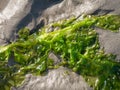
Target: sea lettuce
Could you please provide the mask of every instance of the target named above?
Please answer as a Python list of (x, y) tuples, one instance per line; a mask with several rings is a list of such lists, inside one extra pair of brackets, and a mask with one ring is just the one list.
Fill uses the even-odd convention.
[[(24, 76), (29, 73), (35, 74), (36, 75), (40, 75), (47, 71), (48, 69), (55, 68), (61, 66), (67, 67), (71, 69), (75, 72), (83, 76), (90, 86), (94, 88), (94, 90), (118, 90), (120, 87), (120, 64), (116, 62), (115, 61), (115, 55), (105, 54), (103, 49), (101, 51), (98, 39), (98, 35), (94, 29), (95, 26), (109, 30), (116, 31), (116, 33), (119, 29), (120, 25), (120, 16), (114, 15), (96, 16), (92, 16), (88, 15), (86, 16), (82, 16), (79, 18), (72, 18), (67, 20), (63, 20), (56, 22), (50, 24), (38, 30), (39, 31), (35, 33), (31, 35), (30, 36), (29, 29), (25, 28), (21, 29), (18, 34), (19, 34), (19, 39), (18, 37), (17, 41), (5, 46), (1, 46), (0, 49), (0, 90), (9, 90), (11, 86), (19, 86), (24, 79)], [(58, 65), (54, 65), (52, 60), (48, 58), (48, 55), (51, 51), (58, 55), (60, 55), (61, 59), (61, 61)], [(14, 64), (10, 65), (9, 62), (11, 62), (11, 57)], [(47, 32), (52, 26), (52, 32)]]

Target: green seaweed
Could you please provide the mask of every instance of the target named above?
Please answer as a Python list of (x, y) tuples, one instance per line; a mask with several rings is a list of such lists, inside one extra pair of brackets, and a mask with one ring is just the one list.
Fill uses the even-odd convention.
[[(29, 35), (29, 29), (25, 28), (21, 29), (19, 33), (19, 38), (17, 41), (10, 44), (6, 46), (1, 46), (0, 49), (0, 90), (9, 90), (11, 86), (15, 86), (15, 87), (19, 86), (24, 79), (24, 76), (29, 73), (39, 75), (43, 74), (47, 70), (52, 68), (56, 68), (57, 66), (53, 64), (53, 61), (48, 58), (48, 56), (49, 52), (53, 51), (55, 54), (60, 55), (62, 60), (58, 66), (62, 66), (67, 67), (71, 69), (77, 73), (83, 76), (90, 86), (94, 88), (94, 90), (118, 90), (120, 87), (120, 64), (116, 62), (115, 61), (115, 56), (109, 54), (105, 54), (103, 50), (100, 49), (100, 46), (98, 40), (98, 36), (95, 30), (94, 31), (94, 26), (100, 27), (105, 29), (114, 31), (118, 31), (120, 26), (120, 16), (114, 15), (107, 15), (103, 16), (86, 16), (81, 19), (72, 18), (68, 20), (64, 20), (56, 22), (42, 28), (41, 31), (35, 33), (31, 35)], [(57, 26), (58, 28), (57, 32), (56, 30), (52, 32), (46, 33), (46, 29), (47, 31), (52, 24), (54, 30)], [(15, 64), (13, 65), (9, 65), (8, 62), (11, 57), (13, 57)]]

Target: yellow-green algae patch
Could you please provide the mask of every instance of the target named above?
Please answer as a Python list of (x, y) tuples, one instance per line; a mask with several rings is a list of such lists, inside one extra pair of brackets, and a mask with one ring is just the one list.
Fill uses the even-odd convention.
[[(24, 75), (28, 73), (32, 73), (38, 75), (40, 75), (48, 69), (52, 68), (56, 68), (58, 66), (62, 66), (67, 67), (71, 69), (77, 73), (83, 76), (90, 86), (94, 88), (94, 90), (118, 90), (120, 87), (120, 64), (116, 62), (114, 62), (115, 60), (115, 56), (107, 54), (105, 54), (103, 50), (100, 50), (100, 48), (98, 40), (98, 36), (95, 30), (94, 31), (94, 26), (100, 27), (106, 29), (114, 31), (118, 31), (120, 27), (120, 16), (114, 15), (107, 15), (103, 16), (86, 16), (82, 18), (78, 19), (74, 18), (68, 20), (64, 20), (53, 23), (50, 25), (43, 27), (42, 29), (35, 33), (31, 35), (29, 35), (29, 30), (25, 28), (20, 31), (19, 34), (19, 39), (15, 42), (6, 46), (1, 46), (0, 49), (0, 90), (9, 90), (11, 86), (18, 86), (23, 81), (24, 77)], [(48, 53), (51, 51), (61, 56), (62, 60), (57, 66), (54, 65), (52, 59), (51, 61), (48, 57)], [(8, 65), (8, 60), (12, 57), (13, 57), (15, 64), (11, 65)], [(49, 32), (49, 33), (45, 32), (52, 26), (53, 30), (53, 32)]]

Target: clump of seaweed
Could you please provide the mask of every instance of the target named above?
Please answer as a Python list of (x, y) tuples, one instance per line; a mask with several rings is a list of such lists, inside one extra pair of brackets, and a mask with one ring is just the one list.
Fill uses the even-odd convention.
[[(1, 46), (0, 49), (0, 90), (9, 90), (11, 86), (18, 86), (24, 79), (25, 74), (32, 73), (37, 75), (41, 75), (44, 72), (49, 69), (54, 68), (61, 66), (67, 67), (71, 69), (77, 73), (80, 74), (85, 77), (85, 79), (89, 84), (92, 87), (96, 90), (118, 90), (120, 87), (120, 64), (116, 62), (114, 62), (115, 56), (109, 54), (105, 54), (103, 50), (100, 50), (100, 46), (98, 40), (98, 36), (96, 32), (93, 27), (95, 26), (114, 31), (118, 31), (120, 26), (120, 20), (119, 16), (115, 15), (107, 15), (103, 16), (85, 16), (81, 19), (72, 18), (68, 20), (64, 20), (53, 23), (44, 27), (39, 31), (31, 35), (29, 35), (29, 30), (26, 28), (22, 29), (18, 34), (19, 34), (19, 38), (17, 41), (10, 44), (6, 46)], [(54, 65), (52, 60), (48, 58), (48, 55), (50, 51), (52, 51), (56, 54), (61, 56), (62, 61), (57, 65)], [(12, 56), (14, 63), (15, 64), (9, 65), (9, 61)], [(52, 32), (46, 32), (52, 25)]]

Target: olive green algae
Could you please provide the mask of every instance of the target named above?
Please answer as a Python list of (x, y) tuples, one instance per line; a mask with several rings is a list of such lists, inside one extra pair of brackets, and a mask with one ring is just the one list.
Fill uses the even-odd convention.
[[(72, 18), (68, 20), (64, 20), (53, 23), (44, 27), (37, 32), (31, 35), (29, 35), (29, 30), (26, 28), (20, 30), (19, 35), (19, 39), (11, 44), (6, 46), (1, 46), (0, 51), (0, 90), (9, 90), (11, 86), (16, 86), (20, 85), (21, 81), (23, 81), (24, 77), (25, 74), (32, 73), (38, 75), (40, 75), (45, 72), (49, 69), (54, 68), (61, 66), (67, 67), (71, 69), (77, 73), (83, 76), (90, 86), (94, 88), (94, 90), (118, 90), (120, 87), (120, 64), (117, 62), (115, 62), (115, 56), (110, 54), (106, 54), (103, 52), (105, 51), (100, 49), (99, 41), (98, 40), (98, 36), (95, 30), (94, 29), (95, 26), (106, 29), (116, 32), (118, 32), (120, 25), (120, 16), (114, 15), (107, 15), (103, 16), (85, 16), (79, 19), (73, 18)], [(50, 51), (51, 51), (61, 56), (62, 61), (57, 65), (54, 65), (52, 60), (48, 59), (48, 55)], [(9, 61), (11, 56), (13, 56), (14, 62), (16, 64), (9, 65), (8, 62)], [(54, 32), (48, 32), (50, 33), (45, 32), (52, 26), (53, 30), (52, 31)]]

